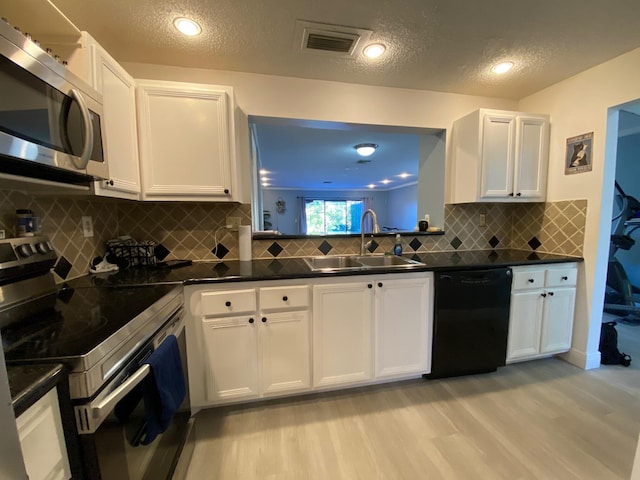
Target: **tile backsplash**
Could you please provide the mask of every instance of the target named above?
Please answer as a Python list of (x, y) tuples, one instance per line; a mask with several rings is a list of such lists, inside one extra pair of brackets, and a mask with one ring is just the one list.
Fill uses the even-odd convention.
[[(169, 250), (168, 258), (183, 258), (195, 260), (235, 259), (239, 257), (238, 234), (223, 228), (229, 216), (241, 217), (241, 224), (251, 224), (251, 205), (201, 202), (141, 202), (82, 196), (35, 195), (12, 190), (0, 190), (0, 228), (6, 231), (7, 236), (15, 236), (15, 209), (28, 208), (43, 219), (43, 234), (49, 236), (57, 252), (73, 265), (68, 278), (86, 274), (92, 258), (104, 254), (106, 241), (121, 235), (130, 235), (138, 241), (152, 240)], [(417, 252), (514, 248), (581, 256), (584, 238), (587, 200), (566, 201), (534, 204), (502, 204), (498, 203), (445, 205), (445, 234), (434, 236), (403, 236), (404, 253)], [(353, 254), (359, 252), (361, 238), (343, 238), (269, 239), (254, 240), (252, 244), (253, 258), (264, 258), (317, 255)], [(371, 250), (380, 253), (392, 250), (394, 241), (392, 236), (374, 239)], [(95, 235), (89, 239), (82, 236), (81, 216), (92, 216)], [(486, 226), (479, 226), (481, 213), (485, 214)]]

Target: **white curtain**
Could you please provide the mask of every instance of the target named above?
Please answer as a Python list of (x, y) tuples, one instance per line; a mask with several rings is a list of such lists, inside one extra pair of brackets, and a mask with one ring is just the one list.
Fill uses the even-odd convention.
[(306, 201), (305, 197), (297, 197), (298, 209), (298, 233), (302, 235), (306, 235), (307, 231), (306, 205)]
[[(362, 214), (368, 209), (373, 209), (373, 199), (370, 197), (361, 197), (362, 207)], [(364, 229), (365, 232), (373, 232), (373, 220), (369, 214), (365, 220)]]

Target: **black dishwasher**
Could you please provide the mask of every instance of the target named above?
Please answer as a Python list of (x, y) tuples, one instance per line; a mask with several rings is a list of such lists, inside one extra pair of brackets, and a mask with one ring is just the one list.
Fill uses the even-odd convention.
[(424, 376), (428, 378), (440, 378), (495, 371), (497, 367), (505, 365), (507, 342), (512, 274), (508, 267), (482, 270), (464, 270), (435, 272), (435, 293), (432, 361), (431, 373)]

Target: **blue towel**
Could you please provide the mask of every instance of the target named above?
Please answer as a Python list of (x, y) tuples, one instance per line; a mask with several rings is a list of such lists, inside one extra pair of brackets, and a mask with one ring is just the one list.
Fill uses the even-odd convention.
[(150, 365), (151, 371), (142, 383), (143, 394), (145, 406), (146, 434), (141, 443), (145, 445), (151, 443), (157, 435), (163, 432), (169, 427), (173, 415), (183, 401), (186, 395), (186, 387), (177, 339), (174, 335), (169, 335), (162, 343), (148, 358), (145, 363)]

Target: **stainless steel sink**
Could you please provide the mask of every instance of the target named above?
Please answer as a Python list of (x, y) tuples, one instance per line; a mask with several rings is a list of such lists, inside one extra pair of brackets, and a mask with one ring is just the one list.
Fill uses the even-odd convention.
[(417, 267), (424, 266), (422, 263), (401, 257), (393, 256), (377, 256), (372, 255), (368, 256), (334, 256), (312, 257), (305, 257), (304, 260), (312, 271), (329, 272), (356, 270), (365, 270), (377, 268), (390, 268), (394, 269), (398, 268), (409, 269)]
[(356, 257), (350, 256), (327, 256), (323, 257), (305, 257), (304, 259), (311, 269), (312, 270), (333, 270), (356, 269), (363, 268), (362, 264), (356, 260)]
[(357, 257), (357, 261), (364, 265), (368, 267), (394, 267), (398, 266), (419, 265), (424, 265), (420, 263), (403, 257), (386, 255), (382, 256), (361, 256)]

